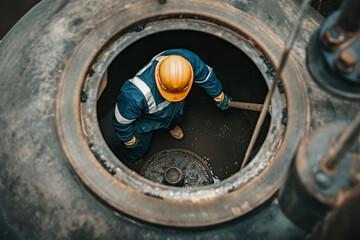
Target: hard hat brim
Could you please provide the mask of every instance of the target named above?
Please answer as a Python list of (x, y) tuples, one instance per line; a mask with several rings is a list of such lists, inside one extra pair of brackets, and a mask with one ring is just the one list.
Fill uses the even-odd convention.
[(187, 89), (181, 92), (174, 93), (167, 91), (166, 90), (162, 88), (159, 75), (159, 66), (160, 66), (162, 61), (166, 59), (166, 57), (162, 58), (157, 64), (155, 71), (155, 80), (157, 87), (157, 88), (164, 99), (165, 99), (172, 102), (178, 102), (184, 100), (189, 93), (191, 89), (193, 82), (193, 72), (191, 64), (188, 62), (189, 66), (190, 64), (191, 74), (191, 79), (187, 85)]

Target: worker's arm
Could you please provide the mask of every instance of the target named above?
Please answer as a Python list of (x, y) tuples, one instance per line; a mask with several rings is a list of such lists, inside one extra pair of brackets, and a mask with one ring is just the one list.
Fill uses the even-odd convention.
[(229, 108), (227, 105), (232, 99), (232, 98), (223, 92), (223, 88), (220, 82), (217, 78), (212, 68), (207, 65), (203, 62), (202, 62), (200, 58), (197, 58), (197, 67), (195, 71), (194, 69), (194, 82), (203, 87), (208, 94), (216, 101), (217, 105), (220, 109), (225, 110)]
[(231, 97), (226, 94), (224, 94), (223, 92), (218, 96), (213, 99), (217, 102), (217, 107), (218, 107), (223, 110), (225, 110), (229, 108), (228, 104), (232, 99)]
[(194, 82), (203, 88), (204, 88), (208, 95), (209, 95), (213, 98), (217, 97), (222, 93), (223, 89), (221, 82), (218, 79), (215, 74), (213, 69), (209, 66), (204, 63), (199, 59), (198, 60), (198, 61), (196, 69), (194, 66)]
[(120, 95), (118, 96), (113, 119), (113, 124), (116, 131), (116, 135), (121, 141), (125, 143), (125, 146), (133, 146), (136, 141), (134, 137), (133, 128), (133, 123), (141, 114), (144, 103), (144, 97), (134, 85), (128, 81), (124, 83), (124, 84), (120, 91)]
[(212, 68), (207, 65), (203, 62), (202, 62), (200, 58), (197, 57), (194, 68), (194, 82), (203, 87), (208, 94), (216, 101), (217, 105), (220, 109), (225, 110), (229, 108), (227, 105), (232, 99), (232, 98), (223, 92), (223, 88), (220, 82), (217, 78)]
[(217, 105), (220, 109), (224, 110), (230, 108), (226, 105), (231, 101), (231, 97), (226, 94), (224, 94), (223, 89), (221, 83), (216, 76), (213, 69), (202, 61), (198, 56), (192, 53), (193, 63), (192, 61), (194, 73), (194, 82), (203, 87), (208, 94), (216, 101)]

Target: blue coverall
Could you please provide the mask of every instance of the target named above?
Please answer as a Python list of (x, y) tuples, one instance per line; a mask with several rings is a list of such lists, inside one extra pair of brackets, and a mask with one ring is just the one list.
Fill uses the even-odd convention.
[(217, 78), (212, 68), (205, 64), (197, 55), (190, 51), (185, 49), (171, 49), (163, 52), (157, 55), (131, 79), (127, 80), (120, 89), (120, 93), (117, 98), (113, 120), (113, 124), (115, 128), (117, 137), (123, 142), (129, 141), (135, 136), (139, 142), (139, 146), (134, 149), (125, 149), (125, 155), (128, 159), (133, 160), (139, 159), (145, 154), (148, 149), (153, 132), (158, 129), (165, 129), (172, 130), (180, 123), (183, 117), (185, 100), (177, 102), (171, 102), (163, 98), (157, 88), (155, 80), (155, 69), (158, 62), (167, 55), (179, 55), (188, 60), (192, 67), (194, 74), (194, 82), (205, 89), (208, 95), (214, 98), (218, 96), (222, 93), (222, 86), (220, 82)]

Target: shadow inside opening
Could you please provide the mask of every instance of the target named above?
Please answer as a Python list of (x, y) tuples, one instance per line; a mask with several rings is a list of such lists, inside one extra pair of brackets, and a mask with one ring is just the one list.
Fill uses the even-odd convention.
[[(229, 95), (236, 101), (256, 103), (263, 103), (267, 90), (266, 83), (257, 67), (245, 54), (232, 44), (222, 39), (209, 34), (194, 31), (183, 30), (169, 31), (154, 34), (141, 39), (132, 44), (118, 55), (108, 68), (108, 83), (97, 104), (97, 111), (100, 128), (106, 142), (115, 155), (127, 166), (138, 173), (147, 159), (160, 151), (173, 148), (180, 148), (194, 152), (206, 161), (215, 176), (222, 180), (239, 171), (243, 159), (259, 114), (248, 110), (230, 109), (223, 111), (216, 107), (215, 101), (200, 87), (194, 84), (186, 100), (185, 116), (181, 126), (184, 132), (184, 138), (180, 141), (173, 139), (168, 132), (159, 130), (154, 133), (149, 150), (141, 160), (135, 163), (127, 160), (122, 153), (122, 143), (117, 139), (112, 123), (112, 118), (117, 96), (122, 85), (125, 81), (131, 78), (157, 54), (165, 50), (173, 48), (183, 48), (193, 51), (208, 65), (212, 67), (223, 86), (224, 92)], [(270, 122), (270, 115), (268, 114), (253, 151), (252, 156), (259, 150), (266, 136)]]

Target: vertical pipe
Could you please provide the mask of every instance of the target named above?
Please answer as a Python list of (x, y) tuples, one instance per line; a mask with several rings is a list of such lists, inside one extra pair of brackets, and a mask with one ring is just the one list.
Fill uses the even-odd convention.
[(323, 161), (325, 161), (325, 166), (331, 170), (335, 169), (338, 163), (343, 157), (347, 151), (351, 148), (358, 137), (360, 133), (360, 114), (359, 112), (357, 116), (355, 119), (348, 128), (347, 127), (343, 133), (342, 133), (337, 141), (336, 145), (334, 150), (323, 158)]
[(360, 28), (360, 1), (358, 0), (345, 0), (343, 4), (341, 6), (341, 13), (338, 20), (338, 24), (340, 28), (348, 32), (355, 32), (359, 30)]

